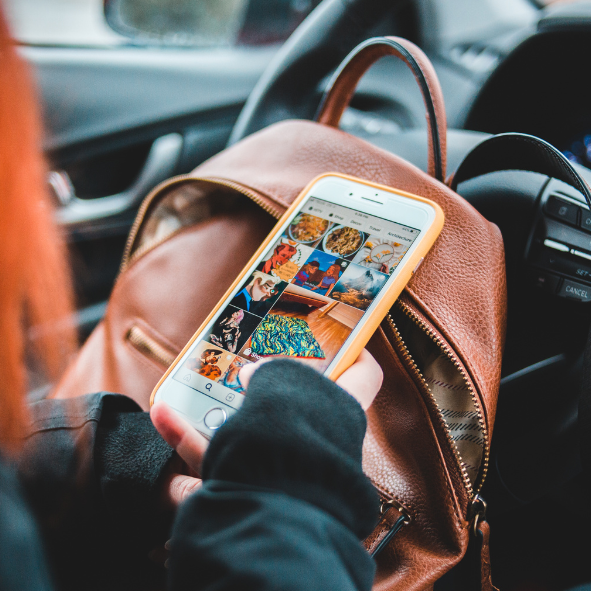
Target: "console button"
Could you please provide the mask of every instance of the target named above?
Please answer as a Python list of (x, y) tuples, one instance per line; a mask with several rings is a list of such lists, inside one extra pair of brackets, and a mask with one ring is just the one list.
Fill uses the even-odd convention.
[(216, 430), (224, 424), (227, 418), (227, 415), (224, 409), (218, 408), (214, 408), (208, 412), (205, 416), (204, 420), (205, 426), (211, 430)]
[(560, 279), (558, 276), (542, 271), (535, 271), (533, 277), (534, 283), (538, 288), (551, 293), (556, 293), (559, 283)]
[(579, 207), (568, 202), (564, 201), (553, 195), (549, 197), (549, 198), (546, 204), (546, 212), (553, 217), (564, 221), (570, 224), (576, 225), (577, 223)]
[(581, 216), (579, 226), (583, 229), (591, 232), (591, 211), (584, 209), (581, 208)]
[[(565, 274), (587, 281), (591, 281), (591, 261), (581, 256), (571, 256), (545, 248), (543, 248), (536, 260), (536, 264), (547, 270)], [(573, 251), (574, 255), (580, 251)]]
[(587, 302), (591, 301), (591, 287), (566, 279), (565, 279), (560, 290), (558, 295), (568, 298), (577, 300), (581, 302)]
[(567, 246), (558, 242), (549, 239), (545, 239), (544, 242), (544, 246), (561, 252), (570, 252), (570, 248)]
[(555, 221), (548, 219), (546, 221), (546, 234), (545, 238), (558, 243), (569, 245), (579, 250), (591, 252), (591, 236), (590, 234)]

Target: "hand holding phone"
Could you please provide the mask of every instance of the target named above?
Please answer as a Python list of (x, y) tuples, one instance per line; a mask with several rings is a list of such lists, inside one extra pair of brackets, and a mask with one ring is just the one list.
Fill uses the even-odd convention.
[(240, 406), (244, 399), (244, 386), (238, 376), (242, 368), (261, 359), (277, 356), (295, 357), (335, 380), (353, 363), (435, 241), (443, 225), (443, 213), (436, 204), (421, 197), (336, 174), (327, 174), (313, 181), (294, 202), (250, 262), (163, 377), (153, 392), (152, 401), (164, 400), (206, 436), (211, 436)]
[[(209, 441), (190, 424), (164, 402), (160, 401), (154, 404), (150, 411), (151, 419), (158, 431), (168, 444), (176, 450), (179, 455), (193, 471), (200, 474), (203, 459)], [(358, 358), (335, 382), (357, 400), (364, 410), (368, 409), (380, 389), (383, 377), (381, 369), (373, 357), (367, 350), (363, 349)], [(247, 365), (240, 372), (240, 381), (246, 390), (252, 376), (265, 360)], [(179, 484), (191, 487), (189, 493), (197, 490), (194, 480), (188, 477), (180, 477)], [(186, 496), (182, 493), (173, 496), (177, 501)]]
[[(365, 411), (370, 407), (380, 389), (383, 378), (383, 373), (379, 365), (372, 355), (364, 348), (355, 362), (334, 382), (356, 399)], [(239, 379), (246, 390), (251, 377), (261, 364), (273, 360), (270, 358), (252, 364), (248, 364), (240, 370)]]

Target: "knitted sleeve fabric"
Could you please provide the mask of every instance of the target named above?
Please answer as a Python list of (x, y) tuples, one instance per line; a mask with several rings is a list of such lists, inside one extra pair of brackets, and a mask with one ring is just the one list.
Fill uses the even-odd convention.
[(253, 374), (245, 401), (239, 411), (213, 437), (204, 460), (203, 471), (204, 481), (212, 480), (238, 483), (277, 490), (307, 502), (328, 513), (340, 521), (360, 539), (369, 534), (375, 525), (378, 512), (378, 499), (375, 490), (363, 472), (361, 466), (362, 444), (366, 426), (365, 414), (356, 400), (342, 389), (314, 370), (296, 361), (281, 359), (263, 365)]

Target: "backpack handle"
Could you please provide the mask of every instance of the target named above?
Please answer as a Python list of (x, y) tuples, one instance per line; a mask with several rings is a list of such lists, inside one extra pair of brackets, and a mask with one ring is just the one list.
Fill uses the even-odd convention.
[(444, 182), (446, 171), (446, 133), (447, 127), (443, 94), (435, 71), (430, 61), (423, 51), (410, 41), (397, 37), (376, 37), (365, 41), (352, 50), (337, 69), (329, 83), (322, 99), (315, 119), (320, 123), (334, 127), (338, 127), (339, 122), (353, 95), (359, 81), (365, 72), (380, 58), (389, 55), (397, 56), (410, 68), (419, 86), (425, 103), (429, 145), (428, 158), (428, 173), (439, 181)]

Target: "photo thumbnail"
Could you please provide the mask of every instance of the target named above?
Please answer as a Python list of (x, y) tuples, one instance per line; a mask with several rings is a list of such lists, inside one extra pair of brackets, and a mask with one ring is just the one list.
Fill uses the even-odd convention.
[(336, 285), (331, 293), (331, 297), (338, 301), (361, 310), (366, 310), (371, 304), (380, 290), (388, 280), (388, 276), (373, 269), (365, 267), (352, 263)]
[(265, 316), (287, 285), (287, 282), (281, 281), (278, 277), (258, 271), (254, 271), (237, 295), (231, 300), (230, 305), (237, 307), (261, 317)]
[(248, 359), (253, 361), (270, 356), (288, 356), (297, 358), (322, 372), (328, 367), (362, 316), (363, 312), (335, 301), (328, 297), (292, 284), (285, 290), (275, 305), (259, 325), (239, 354)]
[(310, 247), (315, 247), (325, 235), (332, 225), (329, 221), (308, 213), (299, 213), (293, 220), (283, 235), (288, 239)]
[(217, 381), (227, 369), (236, 356), (224, 350), (205, 341), (200, 341), (188, 360), (184, 363), (183, 368), (188, 369), (213, 381)]
[(291, 281), (302, 266), (308, 257), (313, 251), (313, 249), (288, 238), (283, 235), (270, 250), (257, 268), (261, 272), (275, 276), (282, 280), (287, 282)]
[(361, 266), (374, 269), (386, 274), (391, 274), (398, 265), (406, 253), (410, 246), (393, 240), (386, 240), (376, 236), (370, 235), (365, 244), (358, 252), (353, 259), (353, 262)]
[(355, 256), (365, 243), (367, 237), (366, 233), (360, 230), (346, 226), (340, 225), (336, 225), (329, 229), (318, 246), (318, 248), (329, 254), (346, 259), (350, 260)]
[(250, 362), (245, 359), (237, 356), (236, 356), (227, 369), (220, 378), (218, 383), (238, 393), (244, 393), (245, 389), (240, 382), (238, 375), (240, 369)]
[(339, 258), (321, 251), (315, 250), (294, 278), (293, 284), (314, 291), (322, 295), (328, 296), (344, 272), (351, 263), (345, 259)]
[(237, 353), (242, 347), (261, 320), (261, 318), (234, 306), (229, 305), (220, 315), (210, 332), (202, 338), (213, 344), (223, 348), (232, 353)]

